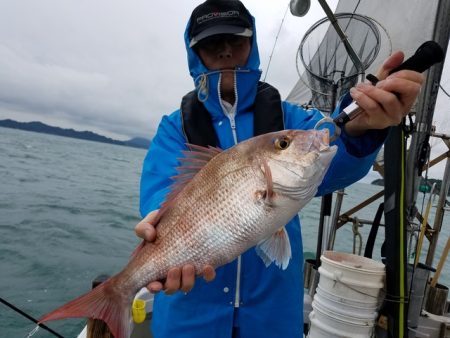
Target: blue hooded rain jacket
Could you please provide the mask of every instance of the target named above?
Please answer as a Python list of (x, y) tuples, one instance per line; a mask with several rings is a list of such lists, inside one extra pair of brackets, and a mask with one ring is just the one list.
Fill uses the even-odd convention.
[[(267, 269), (253, 247), (244, 253), (241, 258), (217, 269), (216, 279), (208, 284), (199, 277), (192, 291), (187, 294), (180, 292), (170, 296), (160, 293), (155, 297), (152, 325), (153, 335), (158, 338), (231, 338), (233, 325), (239, 327), (241, 338), (284, 338), (303, 337), (303, 251), (299, 217), (295, 216), (286, 226), (292, 249), (292, 258), (287, 269), (282, 270), (272, 264)], [(212, 72), (207, 77), (208, 86), (198, 89), (205, 100), (204, 104), (211, 115), (220, 148), (225, 149), (253, 136), (253, 114), (250, 109), (255, 99), (257, 86), (261, 73), (255, 26), (253, 21), (252, 47), (246, 66), (235, 71), (236, 111), (233, 116), (225, 115), (221, 102), (219, 88), (220, 74)], [(163, 117), (144, 162), (141, 183), (140, 209), (143, 216), (160, 207), (172, 182), (170, 177), (175, 175), (181, 150), (187, 149), (183, 132), (180, 109)], [(386, 131), (369, 131), (361, 137), (353, 138), (343, 133), (337, 141), (338, 151), (319, 189), (318, 195), (322, 195), (350, 185), (366, 175), (386, 135)], [(312, 129), (323, 116), (318, 110), (307, 110), (287, 102), (282, 102), (285, 129)], [(186, 29), (185, 38), (190, 73), (197, 85), (204, 74), (209, 73), (198, 56), (189, 46), (188, 29)], [(350, 102), (348, 98), (341, 106)]]

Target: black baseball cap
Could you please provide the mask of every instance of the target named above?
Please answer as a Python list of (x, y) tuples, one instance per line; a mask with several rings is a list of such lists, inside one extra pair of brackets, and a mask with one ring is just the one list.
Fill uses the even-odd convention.
[(195, 8), (191, 14), (189, 31), (190, 47), (192, 47), (201, 40), (210, 36), (220, 34), (231, 34), (249, 37), (253, 35), (252, 26), (252, 17), (240, 0), (208, 0)]

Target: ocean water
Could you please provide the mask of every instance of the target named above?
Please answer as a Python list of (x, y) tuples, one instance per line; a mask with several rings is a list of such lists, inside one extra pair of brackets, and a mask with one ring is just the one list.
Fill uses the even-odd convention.
[[(0, 128), (0, 296), (29, 314), (36, 318), (90, 289), (92, 280), (100, 274), (115, 274), (125, 265), (131, 252), (139, 242), (133, 230), (140, 218), (138, 210), (139, 198), (139, 179), (145, 150), (9, 129)], [(0, 337), (25, 337), (36, 325), (0, 303)], [(315, 198), (301, 212), (304, 251), (315, 251), (316, 246), (320, 199)], [(360, 183), (356, 183), (347, 189), (342, 211), (347, 210), (364, 199), (379, 191), (381, 187)], [(47, 323), (50, 327), (65, 337), (76, 337), (86, 323), (84, 319), (70, 319)], [(352, 253), (353, 241), (352, 228), (350, 224), (337, 231), (335, 250)], [(450, 218), (447, 213), (435, 260), (435, 265), (450, 231)], [(380, 200), (357, 213), (360, 218), (373, 219)], [(439, 281), (450, 286), (450, 271), (448, 261)], [(380, 259), (379, 248), (384, 231), (381, 227), (373, 259)], [(41, 328), (33, 337), (53, 337)], [(360, 229), (365, 244), (370, 227), (366, 226)], [(434, 208), (429, 219), (434, 218)], [(425, 242), (423, 252), (428, 247)]]

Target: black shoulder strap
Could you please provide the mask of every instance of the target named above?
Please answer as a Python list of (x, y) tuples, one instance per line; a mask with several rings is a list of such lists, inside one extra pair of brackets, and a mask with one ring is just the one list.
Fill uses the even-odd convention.
[[(183, 130), (188, 143), (204, 146), (217, 146), (218, 140), (212, 123), (211, 116), (204, 106), (198, 99), (195, 91), (191, 91), (183, 97), (181, 104), (181, 114)], [(281, 99), (279, 92), (273, 87), (267, 83), (259, 82), (255, 102), (252, 108), (254, 115), (254, 135), (258, 135), (280, 130), (284, 130), (284, 120)]]
[(277, 89), (265, 82), (259, 82), (257, 94), (254, 106), (254, 136), (271, 132), (283, 130), (285, 127), (280, 95)]
[(207, 147), (208, 146), (217, 146), (217, 137), (212, 122), (211, 116), (202, 103), (198, 99), (196, 91), (194, 90), (185, 95), (182, 99), (181, 108), (181, 114), (183, 130), (187, 141), (189, 143)]

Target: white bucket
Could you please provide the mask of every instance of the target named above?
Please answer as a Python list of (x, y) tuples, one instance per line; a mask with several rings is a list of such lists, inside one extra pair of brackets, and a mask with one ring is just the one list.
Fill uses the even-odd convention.
[(344, 306), (359, 308), (374, 309), (378, 308), (381, 304), (381, 299), (373, 297), (368, 297), (368, 299), (363, 301), (352, 298), (347, 297), (341, 294), (333, 294), (328, 291), (322, 287), (318, 286), (318, 288), (322, 294), (336, 303), (342, 304)]
[(308, 337), (314, 338), (337, 337), (348, 337), (355, 338), (370, 337), (373, 332), (379, 304), (379, 292), (384, 285), (385, 269), (383, 264), (361, 256), (329, 251), (325, 251), (321, 258), (320, 277), (318, 288), (312, 304), (313, 310), (310, 314), (311, 327)]
[(321, 288), (332, 294), (341, 296), (347, 299), (352, 299), (363, 302), (378, 302), (379, 292), (384, 285), (385, 271), (384, 264), (364, 257), (355, 255), (330, 251), (325, 251), (321, 258), (321, 267), (319, 268)]
[[(331, 308), (329, 303), (318, 301), (315, 298), (312, 304), (313, 310), (319, 310), (321, 313), (326, 315), (335, 319), (341, 320), (341, 321), (363, 326), (373, 325), (376, 321), (377, 313), (373, 312), (367, 315), (359, 314), (355, 312), (347, 311), (336, 311), (336, 308)], [(342, 308), (338, 310), (343, 310)]]
[(323, 312), (313, 301), (313, 306), (314, 310), (310, 313), (309, 317), (311, 324), (308, 336), (310, 338), (366, 338), (371, 337), (374, 330), (374, 326), (372, 322), (362, 323), (357, 323), (332, 316)]
[(318, 287), (315, 294), (314, 301), (320, 304), (325, 307), (331, 311), (336, 313), (340, 313), (346, 316), (364, 319), (371, 318), (375, 319), (377, 315), (378, 302), (372, 303), (354, 302), (349, 299), (340, 298), (332, 295), (327, 292)]

